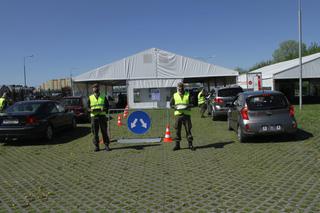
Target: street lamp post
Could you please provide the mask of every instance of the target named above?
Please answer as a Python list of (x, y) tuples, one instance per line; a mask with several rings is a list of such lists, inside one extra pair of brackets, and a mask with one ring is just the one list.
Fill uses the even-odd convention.
[(35, 56), (33, 55), (29, 55), (31, 56), (24, 56), (24, 86), (26, 87), (27, 86), (26, 83), (26, 68), (25, 61), (26, 63), (26, 58), (30, 57), (30, 58)]
[(299, 108), (301, 111), (302, 107), (302, 26), (301, 21), (302, 17), (301, 12), (301, 0), (298, 1), (299, 7), (298, 13), (299, 31), (299, 72), (300, 70), (299, 77)]
[(74, 90), (73, 73), (72, 75), (72, 71), (74, 70), (77, 70), (79, 68), (75, 67), (71, 67), (73, 68), (70, 68), (70, 85), (71, 83), (70, 87), (71, 85), (72, 96), (74, 96), (75, 95)]

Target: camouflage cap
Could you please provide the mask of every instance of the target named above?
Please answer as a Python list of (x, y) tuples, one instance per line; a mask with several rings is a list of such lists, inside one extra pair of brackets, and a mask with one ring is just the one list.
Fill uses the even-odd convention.
[(92, 88), (99, 88), (99, 84), (97, 83), (96, 83), (92, 85)]
[(179, 82), (177, 85), (177, 87), (184, 87), (184, 86), (183, 82)]

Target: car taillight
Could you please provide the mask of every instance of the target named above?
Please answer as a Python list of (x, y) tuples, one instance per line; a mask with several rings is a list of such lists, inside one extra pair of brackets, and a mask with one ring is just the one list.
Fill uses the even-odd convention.
[(294, 106), (292, 105), (291, 105), (289, 107), (289, 113), (290, 117), (294, 117), (294, 112), (295, 114), (294, 110)]
[(216, 103), (223, 103), (224, 102), (222, 98), (215, 98), (212, 100)]
[(245, 107), (241, 109), (240, 113), (244, 121), (245, 120), (249, 120), (248, 111), (247, 107)]
[(38, 124), (39, 123), (38, 119), (33, 116), (28, 116), (26, 119), (26, 124), (33, 125), (34, 124)]

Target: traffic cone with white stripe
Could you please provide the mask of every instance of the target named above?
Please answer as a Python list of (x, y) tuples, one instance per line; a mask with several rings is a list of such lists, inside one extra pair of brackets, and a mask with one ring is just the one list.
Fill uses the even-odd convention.
[(118, 114), (117, 126), (119, 127), (123, 125), (121, 121), (121, 114)]
[(123, 114), (123, 118), (127, 118), (128, 117), (129, 109), (127, 104), (126, 106)]
[(171, 143), (173, 141), (170, 134), (170, 130), (169, 125), (167, 125), (166, 130), (165, 136), (163, 142), (167, 143)]

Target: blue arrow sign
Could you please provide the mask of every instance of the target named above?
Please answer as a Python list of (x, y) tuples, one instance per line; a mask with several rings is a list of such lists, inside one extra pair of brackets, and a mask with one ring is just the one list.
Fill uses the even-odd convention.
[(136, 134), (144, 134), (150, 129), (151, 125), (151, 120), (149, 116), (146, 112), (142, 111), (134, 111), (136, 112), (132, 112), (128, 118), (127, 123), (127, 125), (130, 131)]

